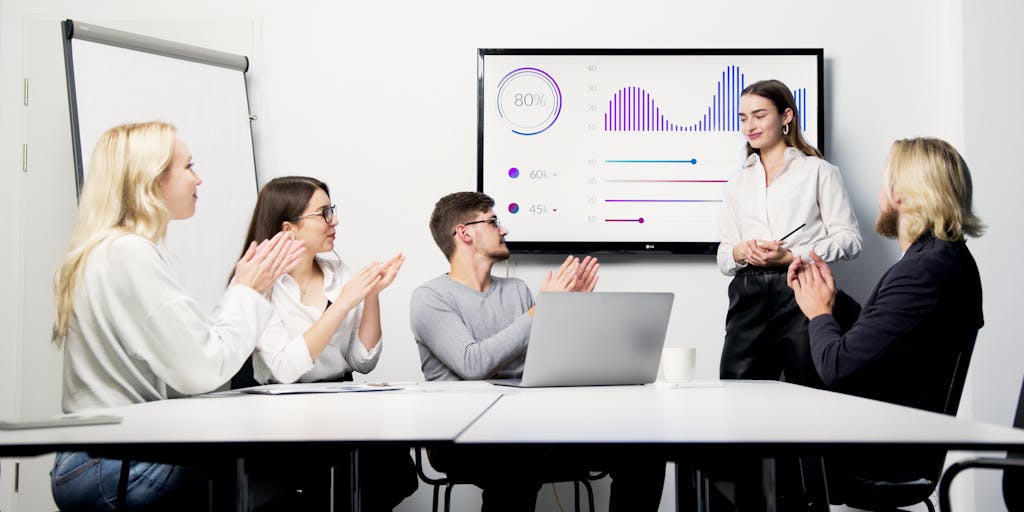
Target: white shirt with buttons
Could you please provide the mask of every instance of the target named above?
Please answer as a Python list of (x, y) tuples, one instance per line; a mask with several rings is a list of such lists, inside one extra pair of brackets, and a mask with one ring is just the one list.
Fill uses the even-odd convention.
[(858, 224), (838, 168), (821, 158), (806, 155), (796, 148), (788, 147), (785, 151), (784, 163), (780, 172), (766, 185), (766, 171), (757, 153), (751, 154), (744, 163), (742, 169), (730, 180), (725, 189), (721, 217), (721, 242), (716, 256), (720, 269), (725, 275), (733, 275), (747, 265), (735, 262), (732, 248), (745, 241), (755, 239), (771, 241), (779, 239), (802, 224), (807, 224), (787, 238), (784, 247), (806, 260), (812, 250), (826, 262), (853, 259), (862, 249), (862, 240)]
[[(380, 356), (382, 344), (379, 340), (372, 350), (367, 350), (357, 337), (362, 315), (363, 307), (362, 303), (348, 313), (316, 361), (312, 360), (303, 335), (323, 314), (322, 309), (305, 305), (301, 301), (300, 286), (286, 273), (278, 279), (272, 290), (270, 300), (275, 313), (257, 346), (253, 359), (254, 377), (260, 383), (275, 382), (279, 383), (310, 382), (322, 380), (334, 380), (351, 371), (367, 373), (374, 369)], [(343, 286), (352, 277), (352, 272), (343, 261), (317, 257), (315, 261), (320, 265), (324, 278), (324, 294), (330, 301), (336, 298)]]

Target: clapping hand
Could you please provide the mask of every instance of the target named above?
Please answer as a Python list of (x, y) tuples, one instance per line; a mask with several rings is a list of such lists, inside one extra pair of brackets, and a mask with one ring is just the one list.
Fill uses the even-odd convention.
[(391, 284), (397, 275), (405, 260), (404, 254), (400, 253), (383, 264), (381, 268), (381, 278), (377, 283), (375, 289), (370, 293), (379, 293)]
[(298, 240), (291, 240), (281, 232), (269, 240), (264, 240), (258, 244), (253, 240), (244, 255), (236, 264), (233, 283), (247, 286), (262, 294), (267, 292), (280, 276), (293, 270), (299, 263), (306, 250), (304, 241)]
[[(384, 278), (385, 270), (385, 266), (379, 262), (373, 262), (368, 264), (359, 271), (350, 279), (345, 283), (334, 302), (349, 310), (353, 309), (366, 298), (366, 296), (374, 292)], [(393, 280), (394, 275), (390, 276)]]
[(586, 256), (582, 261), (577, 271), (576, 276), (574, 291), (589, 292), (593, 291), (596, 286), (598, 279), (597, 272), (600, 266), (596, 257)]
[(797, 303), (803, 313), (810, 319), (823, 314), (831, 314), (835, 303), (836, 291), (834, 278), (828, 265), (816, 253), (810, 252), (811, 261), (806, 261), (797, 256), (790, 265), (787, 274), (787, 283), (793, 291)]
[(592, 291), (596, 285), (598, 278), (597, 273), (599, 266), (597, 259), (590, 256), (585, 257), (582, 263), (577, 257), (568, 256), (556, 272), (548, 271), (543, 280), (540, 288), (540, 292), (561, 291)]

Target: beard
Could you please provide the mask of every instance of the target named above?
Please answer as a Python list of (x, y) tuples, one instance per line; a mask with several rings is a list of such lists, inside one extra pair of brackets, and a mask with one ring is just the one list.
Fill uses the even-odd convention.
[(487, 255), (491, 260), (495, 262), (499, 262), (507, 260), (510, 258), (510, 249), (503, 244), (495, 249), (487, 253)]
[(899, 222), (899, 212), (890, 206), (887, 206), (880, 209), (875, 225), (876, 232), (881, 236), (888, 238), (898, 238)]

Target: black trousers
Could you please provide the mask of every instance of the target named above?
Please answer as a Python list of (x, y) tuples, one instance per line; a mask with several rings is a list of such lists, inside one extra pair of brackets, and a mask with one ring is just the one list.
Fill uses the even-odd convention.
[(728, 288), (729, 304), (726, 321), (726, 333), (720, 364), (720, 378), (728, 379), (783, 380), (787, 382), (818, 388), (824, 387), (813, 364), (809, 346), (808, 321), (797, 305), (792, 291), (786, 283), (786, 267), (746, 267), (735, 276)]
[[(331, 497), (330, 466), (340, 463), (340, 468), (343, 473), (339, 478), (343, 481), (349, 478), (346, 460), (349, 452), (341, 450), (329, 450), (316, 456), (281, 457), (274, 460), (255, 459), (251, 466), (252, 473), (259, 479), (277, 481), (286, 491), (268, 503), (256, 508), (256, 512), (288, 512), (300, 510), (328, 510)], [(383, 512), (391, 510), (417, 490), (419, 484), (415, 466), (409, 454), (409, 448), (398, 446), (378, 446), (359, 449), (359, 476), (363, 510), (370, 512)], [(343, 497), (340, 503), (335, 503), (335, 511), (349, 511), (348, 501)]]
[[(740, 270), (728, 287), (729, 305), (726, 320), (726, 333), (720, 364), (720, 379), (781, 380), (820, 389), (824, 386), (813, 364), (809, 344), (808, 321), (797, 305), (792, 291), (786, 283), (786, 267), (750, 267)], [(701, 464), (717, 480), (733, 481), (735, 485), (735, 510), (746, 511), (762, 510), (761, 460), (752, 458), (732, 461), (728, 466), (720, 463)], [(799, 460), (794, 457), (776, 458), (776, 478), (781, 510), (802, 510), (806, 505)]]
[(471, 483), (483, 489), (481, 512), (527, 512), (535, 510), (537, 494), (543, 483), (562, 480), (567, 476), (585, 475), (587, 471), (608, 471), (612, 479), (609, 512), (657, 512), (661, 499), (665, 474), (666, 459), (662, 455), (639, 448), (593, 448), (560, 446), (548, 448), (504, 446), (447, 446), (428, 450), (428, 456), (434, 469), (445, 472), (452, 481)]

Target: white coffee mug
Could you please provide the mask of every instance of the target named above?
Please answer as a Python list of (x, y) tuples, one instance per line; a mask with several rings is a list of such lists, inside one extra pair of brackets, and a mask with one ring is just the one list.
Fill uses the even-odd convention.
[(676, 383), (684, 383), (692, 380), (695, 372), (696, 354), (696, 347), (667, 347), (663, 349), (662, 360), (662, 369), (664, 378), (667, 382)]

